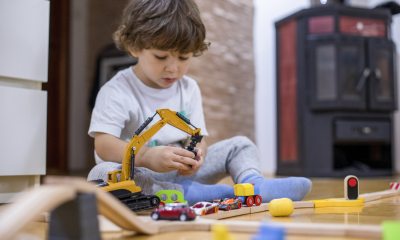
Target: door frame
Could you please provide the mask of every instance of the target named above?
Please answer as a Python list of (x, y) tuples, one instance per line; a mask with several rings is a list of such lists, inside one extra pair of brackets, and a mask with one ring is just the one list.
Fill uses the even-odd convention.
[(48, 91), (47, 127), (47, 143), (46, 147), (47, 163), (47, 174), (65, 174), (68, 170), (68, 98), (69, 90), (68, 86), (69, 78), (69, 62), (70, 12), (70, 0), (59, 0), (55, 1), (50, 1), (50, 26), (48, 82), (43, 85), (43, 89)]

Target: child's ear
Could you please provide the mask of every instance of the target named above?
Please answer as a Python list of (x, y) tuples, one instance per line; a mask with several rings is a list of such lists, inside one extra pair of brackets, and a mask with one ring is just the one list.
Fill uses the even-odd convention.
[(138, 56), (138, 53), (141, 51), (132, 48), (128, 48), (130, 49), (128, 50), (130, 55), (135, 58), (139, 57)]

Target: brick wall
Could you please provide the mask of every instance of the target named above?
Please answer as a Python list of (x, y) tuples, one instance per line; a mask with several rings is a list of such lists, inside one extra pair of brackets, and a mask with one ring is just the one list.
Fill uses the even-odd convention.
[(249, 137), (254, 140), (254, 87), (255, 81), (253, 59), (253, 1), (243, 0), (225, 0), (221, 1), (205, 0), (197, 0), (203, 19), (207, 29), (207, 38), (211, 43), (209, 51), (193, 61), (189, 75), (198, 80), (203, 96), (203, 105), (206, 117), (207, 126), (210, 136), (208, 142), (211, 143), (226, 138), (237, 135), (244, 135)]

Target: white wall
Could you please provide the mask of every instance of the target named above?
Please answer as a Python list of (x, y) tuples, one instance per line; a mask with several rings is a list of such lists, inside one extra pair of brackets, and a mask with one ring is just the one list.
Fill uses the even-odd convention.
[(276, 167), (276, 86), (275, 67), (276, 69), (275, 56), (275, 31), (274, 22), (288, 15), (301, 9), (309, 7), (309, 1), (305, 0), (289, 1), (291, 0), (274, 1), (254, 0), (255, 12), (254, 41), (256, 79), (255, 108), (256, 112), (255, 117), (255, 121), (256, 141), (260, 151), (262, 166), (262, 170), (267, 174), (275, 173)]
[[(274, 23), (275, 21), (301, 9), (309, 7), (311, 1), (305, 0), (299, 0), (295, 1), (289, 0), (276, 1), (254, 0), (255, 12), (254, 40), (255, 56), (256, 80), (255, 109), (256, 113), (255, 117), (256, 139), (260, 152), (263, 171), (270, 174), (276, 172), (276, 83), (275, 70), (276, 66), (275, 59), (275, 32)], [(400, 45), (400, 14), (393, 18), (392, 35), (397, 46), (397, 54), (399, 57)], [(360, 6), (373, 6), (385, 1), (381, 0), (353, 0), (350, 4)], [(396, 146), (400, 146), (400, 115), (396, 111), (395, 118), (395, 124)], [(400, 147), (395, 147), (396, 151), (395, 156), (400, 156)], [(397, 160), (396, 169), (400, 173), (400, 160)], [(399, 75), (398, 80), (400, 80), (400, 70), (398, 66), (398, 73)], [(396, 64), (400, 67), (400, 61)], [(400, 83), (399, 88), (398, 92), (400, 92)], [(399, 4), (400, 0), (396, 0)]]

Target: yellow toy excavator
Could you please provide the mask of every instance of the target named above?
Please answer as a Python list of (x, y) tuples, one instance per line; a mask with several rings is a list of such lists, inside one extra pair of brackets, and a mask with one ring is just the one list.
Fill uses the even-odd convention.
[[(191, 136), (191, 141), (186, 149), (193, 152), (196, 156), (195, 148), (196, 144), (202, 140), (202, 136), (200, 135), (201, 129), (196, 127), (191, 124), (190, 120), (178, 112), (167, 109), (158, 109), (154, 115), (146, 120), (137, 130), (127, 146), (122, 163), (122, 169), (109, 172), (107, 183), (98, 184), (102, 189), (112, 194), (129, 207), (133, 211), (157, 207), (161, 201), (156, 195), (144, 195), (140, 186), (137, 186), (134, 181), (134, 169), (135, 157), (143, 145), (164, 126), (168, 124), (187, 133)], [(142, 132), (153, 120), (157, 113), (161, 118), (153, 125), (142, 133)]]

